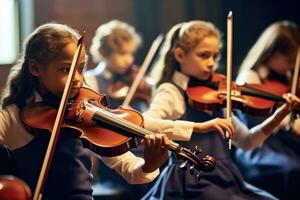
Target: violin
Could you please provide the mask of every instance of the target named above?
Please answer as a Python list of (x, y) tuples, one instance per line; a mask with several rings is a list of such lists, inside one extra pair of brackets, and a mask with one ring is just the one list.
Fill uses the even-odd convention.
[[(150, 131), (143, 128), (143, 116), (137, 111), (130, 109), (125, 109), (121, 107), (113, 110), (108, 108), (105, 96), (97, 93), (89, 88), (82, 87), (74, 99), (69, 100), (61, 127), (63, 129), (72, 129), (82, 141), (84, 146), (90, 149), (101, 156), (116, 156), (124, 153), (137, 146), (140, 142), (137, 138), (143, 138), (149, 134), (155, 134)], [(27, 128), (31, 129), (51, 131), (53, 126), (55, 117), (58, 109), (42, 102), (33, 102), (26, 105), (21, 114), (21, 118)], [(198, 157), (200, 151), (198, 148), (193, 152), (180, 146), (179, 144), (172, 142), (169, 148), (169, 150), (173, 152), (188, 165), (193, 166), (192, 168), (202, 172), (211, 172), (215, 167), (215, 159), (209, 156), (205, 156), (200, 159)]]
[[(261, 85), (263, 89), (267, 91), (271, 91), (273, 93), (279, 95), (283, 95), (281, 94), (287, 93), (291, 91), (291, 84), (285, 83), (281, 81), (273, 79), (267, 79), (263, 81), (264, 82), (258, 85)], [(298, 89), (296, 91), (296, 96), (300, 97), (300, 87), (298, 86)], [(298, 85), (300, 84), (300, 81), (299, 83)], [(253, 85), (252, 83), (251, 85)]]
[[(273, 93), (268, 92), (271, 88), (276, 87), (277, 92), (284, 92), (288, 91), (288, 88), (270, 80), (267, 84), (252, 84), (238, 85), (233, 82), (232, 90), (231, 92), (232, 106), (245, 112), (254, 115), (258, 115), (262, 116), (269, 115), (274, 111), (277, 101), (285, 102), (285, 99), (278, 95)], [(226, 77), (223, 75), (215, 73), (212, 77), (210, 81), (197, 81), (189, 87), (186, 92), (188, 97), (189, 102), (193, 108), (200, 110), (217, 110), (225, 107), (226, 103)]]
[(25, 182), (20, 179), (13, 176), (0, 176), (0, 199), (3, 200), (30, 200), (32, 195), (29, 187)]
[[(139, 71), (138, 67), (135, 66), (131, 68), (129, 72), (121, 76), (120, 79), (116, 81), (112, 81), (108, 86), (107, 91), (107, 95), (112, 98), (118, 100), (124, 100), (128, 93), (131, 85), (133, 81), (136, 77)], [(138, 99), (147, 102), (149, 102), (151, 98), (152, 94), (152, 89), (154, 84), (153, 80), (150, 77), (146, 76), (141, 81), (133, 97), (134, 99)]]

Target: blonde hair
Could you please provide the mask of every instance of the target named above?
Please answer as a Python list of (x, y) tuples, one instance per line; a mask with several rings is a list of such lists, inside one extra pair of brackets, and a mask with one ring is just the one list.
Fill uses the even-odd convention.
[(300, 44), (300, 34), (298, 26), (294, 23), (289, 21), (279, 21), (272, 24), (262, 33), (245, 58), (242, 63), (239, 72), (247, 71), (253, 68), (256, 68), (261, 65), (265, 64), (272, 55), (277, 52), (282, 54), (287, 55), (295, 53)]
[(95, 35), (92, 40), (92, 44), (90, 48), (90, 53), (92, 56), (93, 61), (96, 63), (103, 59), (102, 58), (101, 54), (100, 56), (99, 49), (103, 49), (106, 54), (109, 55), (113, 52), (118, 50), (121, 49), (124, 42), (132, 41), (136, 42), (138, 47), (141, 43), (141, 38), (139, 34), (137, 33), (133, 27), (126, 23), (118, 20), (113, 20), (109, 22), (102, 25), (97, 28)]
[(61, 49), (71, 42), (75, 42), (79, 39), (79, 35), (77, 31), (66, 25), (53, 23), (49, 23), (43, 25), (39, 27), (28, 36), (24, 41), (22, 50), (21, 55), (19, 59), (15, 65), (11, 69), (8, 78), (6, 86), (2, 94), (1, 99), (1, 107), (3, 108), (11, 104), (17, 104), (17, 106), (21, 108), (26, 105), (26, 102), (30, 96), (31, 97), (38, 84), (37, 78), (32, 75), (29, 71), (29, 60), (33, 59), (45, 66), (52, 59), (61, 51)]
[[(197, 46), (203, 39), (207, 37), (212, 36), (216, 37), (221, 42), (221, 36), (220, 32), (212, 23), (199, 20), (189, 21), (191, 22), (181, 23), (173, 26), (167, 34), (165, 41), (160, 52), (160, 56), (153, 69), (150, 75), (158, 81), (157, 86), (164, 82), (170, 81), (175, 71), (180, 69), (180, 65), (176, 60), (174, 55), (174, 51), (176, 48), (180, 48), (186, 53), (193, 49), (197, 47)], [(220, 42), (220, 49), (222, 45)]]

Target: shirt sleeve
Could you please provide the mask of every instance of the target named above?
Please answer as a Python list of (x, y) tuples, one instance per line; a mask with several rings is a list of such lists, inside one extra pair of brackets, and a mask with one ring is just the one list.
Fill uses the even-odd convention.
[(10, 105), (1, 110), (0, 111), (0, 144), (4, 144), (10, 148), (10, 150), (14, 150), (23, 146), (29, 143), (34, 137), (33, 135), (27, 132), (24, 128), (19, 115), (19, 110), (16, 105)]
[(177, 120), (185, 113), (185, 102), (183, 97), (178, 90), (173, 84), (169, 83), (164, 83), (158, 87), (157, 91), (152, 101), (148, 111), (143, 114), (144, 118), (144, 122), (145, 128), (151, 131), (158, 133), (166, 134), (170, 140), (174, 140), (185, 141), (189, 141), (193, 132), (194, 122), (190, 122), (181, 120)]
[(248, 150), (261, 147), (266, 139), (268, 138), (268, 135), (263, 132), (261, 128), (261, 125), (258, 125), (250, 129), (246, 128), (248, 127), (242, 123), (237, 117), (233, 115), (232, 121), (235, 129), (235, 134), (233, 138), (233, 141), (236, 146), (243, 149)]
[(143, 172), (142, 167), (144, 164), (144, 159), (137, 157), (133, 154), (131, 152), (127, 152), (119, 156), (113, 157), (101, 157), (101, 158), (107, 166), (117, 171), (118, 175), (119, 174), (131, 184), (142, 184), (150, 182), (154, 180), (159, 174), (159, 169), (153, 172), (149, 173), (147, 173)]

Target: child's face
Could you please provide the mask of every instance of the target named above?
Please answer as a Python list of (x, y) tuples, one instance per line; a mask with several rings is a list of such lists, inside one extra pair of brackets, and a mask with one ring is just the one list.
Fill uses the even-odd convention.
[(134, 61), (135, 57), (135, 53), (137, 49), (137, 44), (133, 41), (129, 41), (125, 43), (123, 43), (122, 48), (121, 48), (117, 51), (113, 51), (109, 56), (105, 57), (104, 57), (106, 64), (107, 68), (113, 72), (120, 74), (122, 74), (126, 72), (127, 71), (129, 67), (131, 67)]
[(286, 75), (289, 70), (293, 69), (295, 62), (295, 54), (293, 55), (287, 55), (280, 53), (274, 53), (271, 57), (267, 62), (267, 66), (271, 68), (273, 70), (279, 74), (284, 75)]
[(219, 55), (220, 47), (220, 42), (218, 38), (214, 36), (210, 36), (203, 38), (199, 43), (196, 47), (197, 48), (192, 49), (187, 52), (183, 52), (181, 49), (177, 50), (175, 50), (175, 56), (176, 60), (180, 63), (181, 68), (181, 72), (189, 76), (192, 76), (201, 80), (205, 80), (209, 79), (213, 72)]
[[(39, 89), (42, 94), (49, 91), (57, 96), (61, 97), (63, 93), (64, 87), (66, 83), (68, 75), (71, 65), (74, 54), (77, 48), (77, 44), (73, 42), (63, 48), (59, 54), (45, 66), (41, 66), (38, 74), (39, 84)], [(79, 63), (78, 69), (75, 73), (73, 79), (71, 93), (71, 97), (75, 96), (83, 84), (83, 70), (85, 66), (85, 51), (83, 48), (79, 57), (78, 65)]]

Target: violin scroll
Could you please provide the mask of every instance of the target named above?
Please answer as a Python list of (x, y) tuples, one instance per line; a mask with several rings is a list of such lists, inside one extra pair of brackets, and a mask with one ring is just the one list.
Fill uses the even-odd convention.
[(178, 151), (177, 149), (177, 154), (176, 154), (179, 161), (183, 160), (179, 166), (182, 170), (186, 171), (187, 170), (189, 171), (191, 175), (196, 176), (196, 177), (199, 181), (203, 173), (208, 173), (212, 172), (215, 168), (216, 164), (216, 162), (214, 158), (208, 155), (207, 155), (200, 159), (198, 158), (200, 153), (202, 153), (202, 151), (197, 145), (194, 152), (188, 149), (181, 147), (180, 146)]

